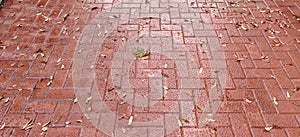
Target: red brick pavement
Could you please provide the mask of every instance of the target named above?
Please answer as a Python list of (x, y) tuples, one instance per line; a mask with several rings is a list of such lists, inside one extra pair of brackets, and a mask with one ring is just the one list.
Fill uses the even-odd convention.
[[(160, 0), (126, 0), (122, 2), (115, 0), (12, 0), (6, 2), (4, 6), (0, 11), (0, 103), (0, 136), (67, 136), (71, 137), (80, 136), (110, 136), (115, 134), (107, 134), (88, 120), (76, 99), (73, 77), (75, 74), (73, 55), (79, 42), (96, 44), (100, 39), (86, 32), (96, 32), (96, 30), (84, 30), (97, 15), (117, 4), (122, 5), (110, 12), (125, 13), (123, 18), (130, 20), (126, 24), (122, 24), (107, 37), (102, 45), (101, 54), (97, 55), (97, 61), (94, 63), (98, 89), (103, 101), (107, 104), (110, 110), (127, 120), (134, 116), (132, 127), (122, 126), (123, 133), (132, 131), (144, 132), (144, 136), (226, 136), (261, 136), (296, 137), (300, 136), (300, 31), (300, 0)], [(134, 92), (125, 94), (131, 96), (142, 95), (149, 98), (148, 104), (155, 100), (161, 100), (153, 106), (134, 106), (123, 101), (116, 93), (111, 74), (113, 60), (124, 41), (129, 41), (131, 37), (144, 31), (148, 32), (152, 35), (162, 34), (167, 37), (172, 37), (174, 41), (187, 48), (193, 60), (197, 64), (193, 70), (197, 71), (202, 70), (200, 84), (196, 85), (189, 81), (184, 84), (184, 77), (193, 76), (192, 72), (179, 72), (178, 69), (184, 69), (189, 63), (183, 55), (179, 55), (176, 60), (157, 54), (151, 53), (148, 59), (139, 59), (130, 65), (128, 77)], [(205, 126), (201, 126), (203, 115), (209, 115), (212, 108), (205, 108), (205, 113), (201, 108), (205, 100), (210, 97), (209, 93), (213, 86), (214, 79), (210, 70), (212, 66), (209, 62), (212, 58), (217, 60), (223, 58), (216, 52), (211, 56), (204, 52), (203, 44), (214, 46), (219, 44), (224, 52), (227, 72), (226, 77), (226, 86), (222, 96), (217, 100), (223, 102), (211, 119), (204, 119)], [(172, 114), (177, 122), (178, 114), (183, 125), (172, 133), (167, 135), (166, 129), (152, 126), (146, 128), (134, 126), (136, 121), (149, 121)], [(164, 78), (164, 84), (168, 85), (168, 94), (152, 95), (150, 77)], [(175, 123), (166, 119), (161, 124), (167, 128)], [(181, 49), (169, 49), (166, 45), (161, 51), (173, 53)], [(186, 95), (179, 98), (179, 93), (183, 84)], [(198, 17), (202, 22), (183, 23)], [(143, 14), (138, 10), (146, 10), (145, 14), (148, 18), (140, 18)], [(89, 77), (80, 82), (88, 86)], [(184, 115), (181, 111), (191, 111), (190, 115)], [(101, 126), (101, 121), (105, 120), (104, 115), (98, 118)], [(112, 68), (118, 71), (122, 71), (122, 65), (118, 68)], [(199, 14), (190, 14), (196, 10)], [(204, 39), (199, 41), (196, 37)], [(154, 40), (151, 44), (157, 44)], [(179, 61), (181, 65), (175, 64)], [(199, 98), (194, 97), (199, 94)], [(97, 109), (97, 105), (92, 108)]]

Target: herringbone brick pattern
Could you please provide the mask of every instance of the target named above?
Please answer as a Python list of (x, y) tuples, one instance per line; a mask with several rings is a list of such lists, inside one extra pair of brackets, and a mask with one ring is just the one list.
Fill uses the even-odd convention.
[[(63, 0), (12, 0), (6, 2), (0, 13), (0, 136), (26, 136), (30, 137), (41, 136), (52, 137), (57, 136), (82, 137), (93, 136), (97, 137), (108, 136), (180, 136), (188, 137), (217, 136), (256, 137), (263, 136), (300, 137), (300, 0)], [(138, 46), (152, 52), (140, 58), (132, 55)], [(108, 111), (115, 112), (115, 117), (111, 118)], [(94, 98), (94, 90), (96, 86), (98, 98)], [(121, 120), (127, 121), (124, 126)], [(111, 127), (107, 123), (111, 123), (115, 126)]]

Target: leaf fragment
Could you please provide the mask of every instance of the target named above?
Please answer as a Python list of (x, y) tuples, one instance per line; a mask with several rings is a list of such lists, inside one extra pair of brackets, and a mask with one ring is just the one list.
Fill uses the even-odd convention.
[(1, 125), (0, 130), (4, 129), (4, 128), (6, 125), (6, 123), (3, 123), (3, 125)]
[(133, 55), (134, 55), (139, 58), (142, 58), (150, 55), (150, 52), (142, 48), (136, 48), (135, 50), (134, 48)]
[(289, 93), (290, 92), (286, 92), (286, 95), (289, 100), (291, 97)]
[(42, 127), (44, 127), (48, 126), (51, 122), (50, 119), (49, 121), (42, 125)]
[(274, 47), (280, 47), (281, 45), (281, 43), (278, 43), (274, 44)]
[(246, 26), (242, 25), (241, 24), (241, 28), (246, 31), (248, 31), (248, 28)]
[(199, 105), (198, 104), (197, 109), (198, 109), (202, 111), (206, 110), (205, 109), (203, 106)]
[(53, 81), (51, 79), (47, 84), (47, 86), (50, 86), (51, 85)]
[(93, 10), (91, 11), (98, 9), (98, 7), (94, 7), (90, 9)]
[(199, 74), (202, 74), (203, 73), (203, 69), (202, 66), (199, 70)]
[(92, 96), (88, 97), (85, 101), (87, 104), (92, 98)]
[(273, 75), (271, 75), (271, 78), (275, 79), (277, 78)]
[(75, 98), (73, 102), (76, 103), (78, 102), (78, 98)]
[(64, 21), (68, 18), (69, 14), (69, 13), (65, 14), (64, 13), (63, 20)]
[(168, 92), (168, 87), (167, 86), (163, 86), (164, 96), (166, 96)]
[(250, 104), (251, 102), (252, 104), (252, 101), (246, 98), (244, 98), (244, 100), (245, 102)]
[(186, 91), (185, 94), (190, 97), (194, 96), (193, 95), (192, 92)]
[(269, 126), (266, 126), (265, 129), (265, 131), (269, 132), (273, 127)]
[(115, 15), (111, 15), (113, 16), (109, 16), (109, 18), (113, 19), (118, 17)]
[(216, 120), (211, 118), (205, 118), (205, 121), (208, 122), (216, 122)]
[(82, 123), (84, 121), (80, 120), (76, 120), (77, 123)]
[(15, 36), (11, 39), (15, 39), (14, 40), (18, 38), (18, 36)]
[(48, 128), (47, 127), (43, 127), (42, 130), (43, 132), (47, 132)]
[(31, 125), (32, 120), (29, 120), (22, 128), (22, 130), (24, 130), (30, 125)]
[(5, 103), (8, 103), (10, 98), (8, 96), (5, 100)]
[(182, 120), (177, 119), (178, 124), (181, 128), (183, 126), (182, 122), (180, 121)]
[(132, 125), (133, 120), (133, 116), (131, 115), (128, 122), (128, 126)]
[(70, 121), (66, 121), (65, 124), (68, 125), (72, 123)]
[(293, 92), (298, 92), (300, 89), (300, 87), (295, 87), (293, 90)]
[(182, 119), (185, 123), (189, 123), (191, 122), (187, 119), (186, 118), (182, 118)]
[(278, 106), (278, 103), (276, 97), (273, 97), (273, 101), (276, 106)]

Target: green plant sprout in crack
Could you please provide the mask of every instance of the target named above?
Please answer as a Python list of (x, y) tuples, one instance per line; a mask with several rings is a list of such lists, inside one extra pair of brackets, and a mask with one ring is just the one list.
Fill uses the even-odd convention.
[(133, 50), (133, 55), (134, 55), (139, 58), (145, 57), (150, 55), (150, 52), (142, 48), (137, 48)]

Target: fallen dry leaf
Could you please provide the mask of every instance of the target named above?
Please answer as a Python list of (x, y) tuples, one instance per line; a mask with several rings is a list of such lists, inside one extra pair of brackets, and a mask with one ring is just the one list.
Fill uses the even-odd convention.
[(68, 125), (72, 123), (70, 121), (66, 121), (65, 124)]
[(289, 100), (291, 97), (289, 93), (290, 92), (286, 92), (286, 95)]
[(187, 119), (186, 118), (182, 118), (182, 119), (185, 123), (189, 123), (191, 122)]
[(6, 124), (7, 123), (3, 123), (3, 125), (1, 125), (0, 130), (4, 129), (4, 128)]
[(63, 19), (64, 22), (68, 17), (70, 15), (67, 13), (68, 14), (64, 14)]
[(246, 26), (242, 25), (241, 24), (241, 28), (246, 31), (248, 31), (248, 28)]
[(15, 39), (14, 40), (18, 38), (18, 36), (15, 36), (11, 39)]
[(275, 79), (277, 78), (273, 75), (271, 75), (271, 78)]
[(166, 64), (165, 63), (164, 68), (168, 68), (168, 64)]
[(274, 44), (274, 47), (280, 47), (281, 45), (281, 43), (278, 43)]
[(177, 119), (178, 124), (181, 128), (183, 126), (182, 122), (180, 121), (182, 120)]
[(205, 118), (205, 121), (208, 122), (216, 122), (216, 120), (211, 118)]
[(10, 98), (8, 97), (7, 97), (4, 102), (7, 103), (8, 103)]
[(198, 109), (202, 111), (206, 110), (205, 109), (203, 106), (199, 105), (198, 104), (197, 109)]
[(98, 7), (94, 7), (90, 9), (93, 10), (91, 11), (98, 9)]
[(44, 132), (45, 132), (49, 129), (47, 127), (43, 127), (42, 130)]
[(92, 98), (92, 96), (88, 97), (85, 101), (87, 104)]
[(48, 126), (51, 122), (52, 121), (50, 121), (46, 122), (46, 123), (41, 126), (44, 127)]
[(202, 66), (199, 70), (199, 74), (202, 74), (203, 70)]
[(300, 87), (295, 87), (293, 90), (293, 92), (298, 92), (300, 89)]
[(32, 125), (27, 126), (24, 130), (28, 130), (34, 127), (34, 125), (30, 124)]
[(24, 130), (29, 126), (31, 125), (32, 120), (29, 120), (22, 128), (22, 130)]
[(50, 80), (47, 84), (47, 86), (50, 86), (52, 84), (52, 80)]
[(77, 123), (82, 123), (84, 121), (80, 120), (76, 120)]
[(163, 86), (164, 92), (164, 96), (166, 96), (168, 92), (168, 88), (169, 89), (167, 86)]
[(73, 102), (76, 103), (78, 102), (78, 98), (75, 98)]
[(266, 128), (265, 126), (265, 131), (269, 132), (273, 127), (269, 126), (267, 126)]
[(278, 103), (276, 97), (273, 97), (273, 101), (276, 106), (278, 105)]
[(192, 92), (186, 91), (185, 94), (190, 97), (194, 96), (193, 95)]
[(252, 101), (246, 98), (244, 98), (244, 101), (247, 103), (252, 103)]
[(133, 116), (130, 116), (128, 123), (128, 126), (132, 125), (133, 120)]

